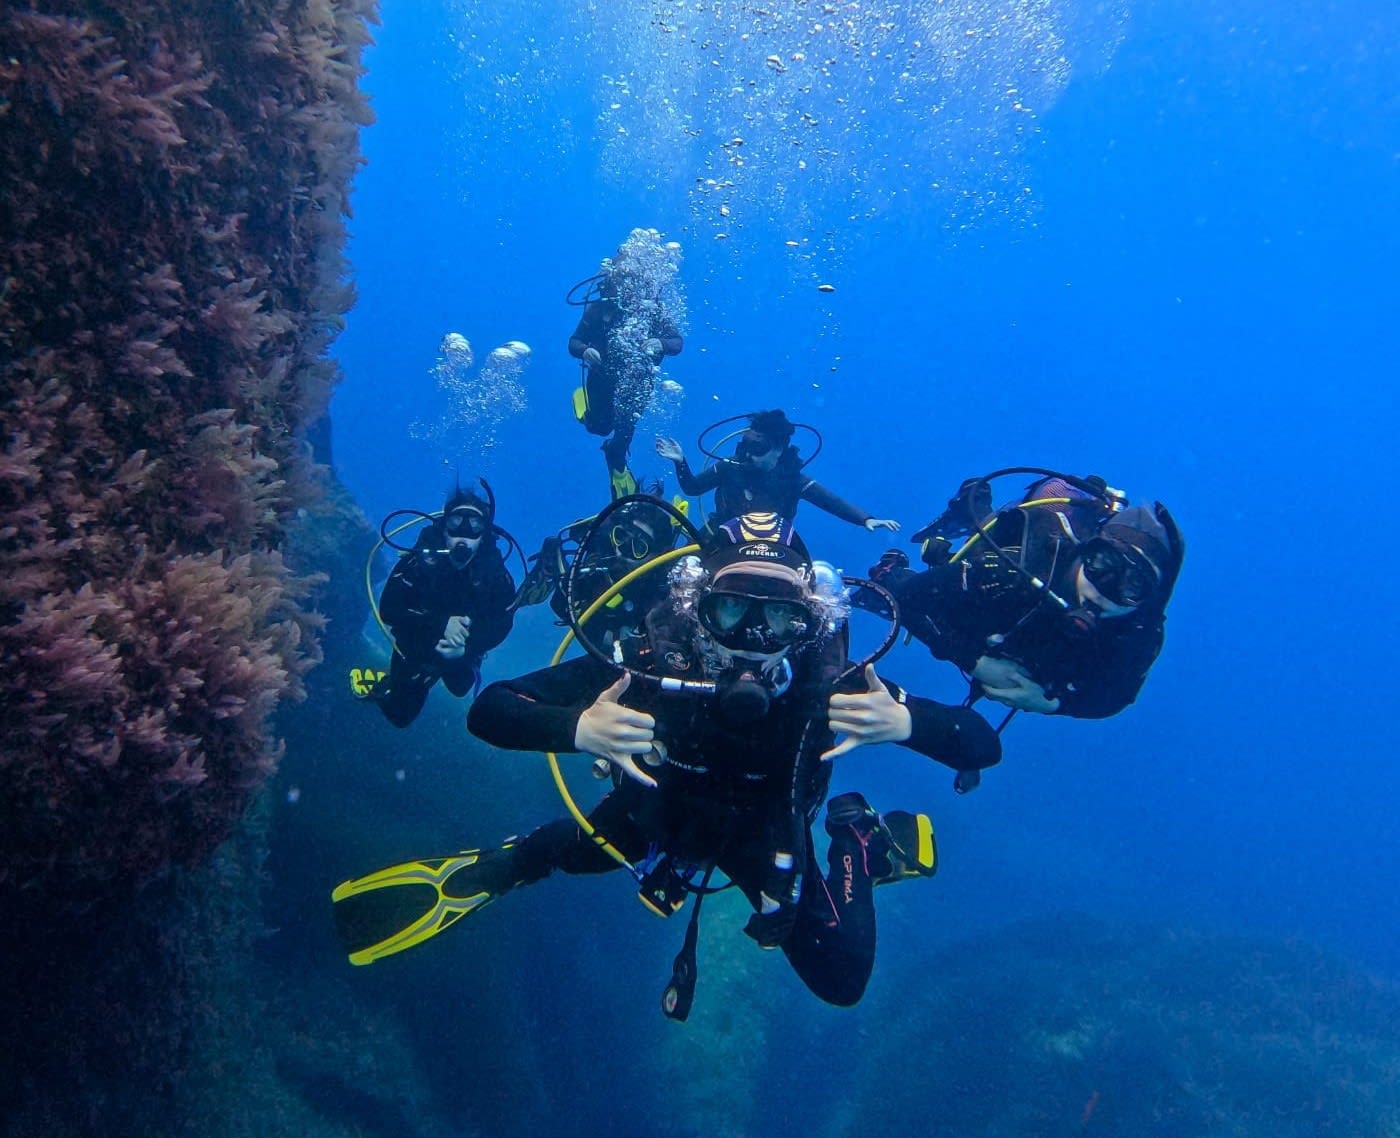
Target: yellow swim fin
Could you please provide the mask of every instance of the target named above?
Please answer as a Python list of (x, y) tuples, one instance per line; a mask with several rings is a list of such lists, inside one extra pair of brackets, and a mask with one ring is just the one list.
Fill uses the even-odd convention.
[(353, 965), (366, 965), (420, 944), (491, 901), (512, 886), (508, 846), (494, 850), (467, 850), (448, 857), (420, 860), (389, 867), (338, 885), (332, 893), (337, 931)]
[(371, 667), (350, 669), (349, 676), (351, 691), (353, 696), (358, 699), (367, 699), (374, 695), (380, 684), (385, 680), (386, 672), (382, 669)]
[(610, 469), (610, 481), (613, 500), (636, 494), (638, 490), (638, 485), (635, 477), (630, 470), (624, 467), (622, 470)]

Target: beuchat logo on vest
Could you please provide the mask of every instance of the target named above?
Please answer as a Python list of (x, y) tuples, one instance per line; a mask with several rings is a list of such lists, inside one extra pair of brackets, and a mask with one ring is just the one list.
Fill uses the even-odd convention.
[(740, 557), (746, 559), (783, 560), (785, 555), (782, 547), (776, 546), (766, 542), (758, 542), (745, 545), (739, 548), (738, 553)]

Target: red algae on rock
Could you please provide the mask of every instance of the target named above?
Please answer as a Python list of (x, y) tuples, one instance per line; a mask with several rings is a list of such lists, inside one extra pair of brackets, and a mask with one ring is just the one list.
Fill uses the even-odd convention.
[(105, 4), (74, 2), (9, 6), (0, 24), (0, 428), (0, 840), (0, 890), (42, 887), (63, 900), (91, 900), (177, 864), (195, 863), (227, 836), (278, 759), (268, 719), (279, 700), (301, 695), (303, 676), (319, 657), (313, 578), (292, 571), (283, 556), (291, 523), (328, 485), (304, 436), (324, 416), (337, 371), (325, 352), (353, 298), (342, 254), (350, 181), (359, 160), (358, 129), (371, 119), (358, 83), (374, 0), (264, 0)]

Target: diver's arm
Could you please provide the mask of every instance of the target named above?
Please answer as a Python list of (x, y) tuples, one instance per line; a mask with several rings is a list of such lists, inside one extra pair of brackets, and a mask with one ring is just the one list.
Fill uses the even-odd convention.
[(392, 571), (380, 596), (379, 605), (380, 618), (392, 633), (397, 650), (403, 657), (416, 661), (436, 657), (436, 644), (442, 635), (447, 616), (432, 600), (430, 586), (414, 554), (402, 558)]
[(481, 584), (483, 594), (479, 603), (474, 608), (468, 651), (473, 654), (481, 655), (498, 646), (508, 635), (513, 625), (514, 611), (511, 607), (515, 590), (514, 583), (498, 554), (495, 563), (489, 567)]
[(678, 483), (682, 492), (689, 496), (696, 496), (716, 488), (719, 482), (719, 468), (715, 463), (705, 468), (698, 474), (693, 473), (686, 459), (683, 457), (675, 462)]
[(862, 746), (890, 742), (898, 743), (959, 771), (978, 770), (994, 765), (1001, 759), (1001, 739), (987, 721), (969, 708), (948, 706), (931, 699), (910, 695), (898, 684), (878, 676), (872, 664), (867, 664), (862, 678), (851, 677), (849, 685), (857, 690), (838, 690), (828, 698), (827, 727), (841, 737), (835, 746), (823, 753), (823, 759), (833, 759)]
[(581, 657), (510, 680), (494, 682), (482, 690), (470, 708), (467, 725), (470, 732), (493, 746), (510, 750), (576, 752), (575, 739), (579, 716), (617, 679), (617, 671), (590, 657)]
[(808, 479), (800, 490), (800, 497), (821, 509), (841, 519), (857, 525), (863, 526), (873, 516), (841, 498), (814, 480)]
[(603, 306), (604, 302), (596, 301), (586, 307), (568, 343), (569, 355), (581, 359), (585, 351), (591, 347), (603, 352), (606, 346), (606, 323), (604, 319)]
[(981, 770), (995, 765), (1001, 760), (1001, 738), (987, 720), (970, 708), (949, 706), (930, 699), (905, 693), (905, 702), (911, 716), (911, 733), (909, 738), (900, 744), (958, 771)]
[(664, 317), (655, 322), (653, 329), (653, 337), (659, 341), (664, 356), (672, 356), (680, 354), (683, 349), (684, 341), (675, 324), (671, 319)]

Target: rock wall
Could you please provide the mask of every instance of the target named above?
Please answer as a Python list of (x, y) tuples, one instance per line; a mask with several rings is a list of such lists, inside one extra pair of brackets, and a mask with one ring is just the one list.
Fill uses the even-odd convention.
[(358, 129), (371, 118), (357, 83), (375, 0), (151, 0), (118, 5), (41, 0), (0, 13), (0, 515), (0, 892), (38, 889), (66, 903), (100, 899), (176, 864), (196, 864), (228, 835), (278, 760), (268, 718), (280, 699), (297, 696), (317, 655), (316, 575), (292, 570), (285, 557), (291, 525), (326, 502), (329, 484), (306, 439), (323, 419), (337, 372), (325, 352), (353, 299), (342, 254), (351, 177), (359, 161)]

